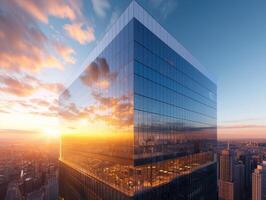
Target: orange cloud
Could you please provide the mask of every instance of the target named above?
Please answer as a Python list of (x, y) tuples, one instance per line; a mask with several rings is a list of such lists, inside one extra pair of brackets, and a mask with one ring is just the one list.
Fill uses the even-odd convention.
[(2, 84), (1, 84), (0, 88), (0, 92), (18, 96), (29, 96), (33, 94), (37, 89), (35, 86), (30, 84), (25, 81), (19, 80), (13, 77), (7, 76), (0, 76), (0, 80)]
[(47, 83), (43, 82), (32, 76), (27, 75), (19, 77), (18, 77), (7, 75), (0, 74), (0, 79), (1, 83), (0, 88), (0, 92), (4, 94), (8, 94), (20, 97), (23, 97), (30, 96), (36, 92), (43, 89), (57, 94), (63, 91), (65, 89), (64, 88), (63, 84), (59, 83)]
[(34, 103), (32, 103), (29, 101), (21, 99), (15, 99), (17, 100), (8, 99), (10, 100), (3, 99), (5, 100), (1, 100), (0, 103), (2, 108), (6, 108), (5, 109), (4, 111), (7, 111), (2, 113), (11, 113), (15, 111), (15, 109), (19, 107), (20, 108), (32, 109), (36, 109), (36, 107)]
[[(23, 13), (17, 9), (11, 4), (6, 3), (2, 6), (6, 8), (0, 14), (0, 28), (1, 32), (0, 37), (0, 66), (4, 68), (18, 71), (21, 70), (36, 71), (46, 67), (60, 68), (62, 70), (63, 66), (59, 59), (53, 55), (49, 50), (54, 44), (47, 37), (38, 27), (33, 20)], [(68, 51), (64, 51), (63, 57), (67, 57), (72, 51), (68, 49)]]
[(0, 108), (0, 113), (8, 113), (10, 112), (5, 109)]
[(35, 18), (40, 21), (44, 23), (48, 23), (48, 16), (52, 16), (60, 18), (64, 18), (68, 19), (72, 21), (76, 19), (79, 12), (77, 14), (77, 10), (73, 9), (73, 3), (74, 1), (54, 0), (40, 0), (36, 1), (32, 0), (27, 0), (27, 2), (25, 2), (18, 0), (14, 0), (16, 4)]
[(23, 98), (19, 98), (6, 100), (1, 100), (0, 103), (1, 107), (0, 108), (0, 113), (17, 114), (21, 113), (41, 116), (52, 117), (58, 117), (58, 102), (56, 98), (56, 96), (52, 96), (48, 99), (40, 98), (26, 98), (28, 99)]
[(64, 85), (60, 83), (45, 83), (41, 82), (39, 86), (41, 90), (42, 89), (46, 89), (48, 91), (53, 92), (57, 94), (58, 94), (64, 90)]
[[(35, 19), (42, 22), (47, 24), (49, 20), (49, 16), (51, 16), (63, 19), (69, 19), (71, 22), (71, 24), (65, 24), (64, 28), (68, 35), (73, 39), (77, 41), (81, 44), (85, 44), (95, 40), (94, 32), (93, 28), (86, 26), (87, 22), (86, 18), (81, 11), (81, 5), (80, 1), (62, 0), (38, 0), (40, 1), (28, 0), (26, 3), (22, 1), (18, 0), (11, 0), (12, 4), (19, 7), (26, 13)], [(73, 59), (65, 59), (69, 61), (73, 64)], [(69, 52), (66, 54), (70, 54), (73, 52)], [(69, 56), (63, 56), (65, 58)]]
[(247, 124), (235, 124), (237, 125), (222, 126), (218, 127), (218, 138), (221, 139), (232, 139), (251, 138), (266, 138), (266, 125)]
[(81, 80), (86, 86), (91, 87), (95, 86), (98, 88), (106, 89), (109, 87), (110, 83), (116, 79), (117, 75), (116, 73), (112, 73), (110, 72), (110, 68), (105, 58), (99, 58), (94, 62), (93, 62), (87, 67), (83, 73), (80, 78)]
[[(23, 120), (25, 115), (25, 123), (18, 120), (16, 125), (20, 123), (27, 128), (35, 123), (27, 124), (26, 118), (31, 122), (36, 117), (31, 115), (40, 115), (48, 117), (58, 117), (58, 103), (55, 99), (59, 93), (65, 89), (62, 83), (46, 82), (33, 76), (34, 73), (45, 68), (63, 69), (65, 64), (75, 64), (74, 57), (75, 53), (74, 49), (59, 41), (57, 41), (44, 33), (37, 22), (42, 22), (47, 26), (50, 16), (68, 20), (72, 23), (79, 21), (84, 22), (86, 21), (80, 9), (79, 0), (75, 1), (69, 0), (37, 0), (39, 1), (31, 0), (26, 1), (15, 0), (1, 1), (0, 22), (0, 94), (3, 98), (0, 101), (0, 114), (11, 119), (11, 125), (13, 116), (20, 116)], [(39, 98), (36, 95), (44, 95)], [(50, 119), (46, 118), (48, 124)]]
[(5, 68), (17, 71), (24, 69), (28, 71), (35, 71), (39, 70), (43, 68), (54, 68), (63, 69), (63, 66), (61, 62), (56, 58), (52, 56), (48, 55), (44, 55), (44, 53), (38, 54), (33, 53), (33, 50), (32, 52), (28, 54), (33, 54), (31, 55), (23, 55), (24, 53), (20, 55), (7, 52), (2, 52), (0, 55), (0, 65), (4, 67)]
[(74, 49), (67, 46), (62, 43), (56, 42), (55, 41), (54, 46), (58, 54), (63, 58), (65, 62), (71, 64), (75, 64), (75, 60), (73, 56), (74, 52), (75, 53)]
[(70, 91), (67, 89), (66, 89), (61, 93), (60, 98), (63, 100), (68, 100), (71, 96)]
[[(94, 111), (96, 120), (101, 120), (106, 122), (112, 126), (120, 128), (127, 127), (133, 125), (133, 117), (134, 111), (132, 99), (131, 95), (127, 96), (115, 97), (105, 97), (103, 96), (99, 93), (95, 94), (93, 94), (93, 96), (97, 102), (98, 103), (98, 107), (96, 107), (96, 111)], [(97, 113), (98, 109), (99, 110), (103, 108), (106, 108), (106, 112), (101, 113)]]
[(221, 130), (232, 129), (243, 129), (258, 128), (266, 128), (266, 125), (262, 125), (250, 124), (246, 124), (240, 125), (236, 124), (236, 125), (223, 126), (219, 126), (220, 131)]
[(95, 99), (96, 103), (87, 106), (81, 109), (77, 108), (77, 106), (72, 102), (65, 104), (64, 102), (60, 102), (59, 108), (59, 115), (65, 120), (79, 120), (84, 119), (94, 121), (101, 121), (105, 122), (111, 126), (120, 128), (127, 127), (133, 125), (133, 108), (132, 95), (125, 95), (118, 97), (106, 97), (99, 93), (92, 93), (92, 97)]
[(74, 103), (70, 103), (67, 105), (59, 106), (59, 111), (58, 113), (60, 117), (66, 120), (77, 120), (81, 118), (81, 115), (79, 115), (79, 111), (80, 112)]
[(79, 22), (78, 23), (68, 24), (64, 25), (64, 28), (68, 35), (73, 39), (77, 41), (81, 44), (84, 44), (89, 43), (95, 40), (94, 29), (83, 24), (84, 23)]
[(44, 99), (34, 98), (29, 101), (33, 104), (36, 104), (40, 106), (48, 107), (51, 103), (48, 101)]
[(22, 135), (27, 134), (33, 134), (37, 133), (35, 131), (25, 130), (11, 129), (0, 129), (0, 135), (11, 134), (24, 134)]

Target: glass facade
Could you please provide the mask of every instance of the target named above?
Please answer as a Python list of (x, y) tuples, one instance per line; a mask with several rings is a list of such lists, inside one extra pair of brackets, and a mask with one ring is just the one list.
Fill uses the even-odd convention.
[(60, 196), (66, 200), (71, 199), (109, 199), (197, 199), (212, 200), (216, 199), (216, 161), (213, 149), (216, 144), (216, 86), (213, 82), (181, 56), (173, 50), (140, 22), (136, 18), (132, 18), (129, 22), (119, 33), (87, 67), (84, 71), (60, 97), (60, 112), (62, 127), (60, 164)]
[[(134, 43), (133, 34), (133, 21), (131, 21), (104, 50), (85, 70), (80, 76), (60, 97), (60, 113), (62, 126), (61, 149), (60, 160), (65, 164), (80, 172), (108, 185), (117, 190), (130, 196), (133, 195), (134, 190), (132, 173), (134, 168), (134, 130), (134, 111), (133, 96), (134, 92), (133, 87), (133, 47)], [(87, 199), (93, 199), (92, 197)]]

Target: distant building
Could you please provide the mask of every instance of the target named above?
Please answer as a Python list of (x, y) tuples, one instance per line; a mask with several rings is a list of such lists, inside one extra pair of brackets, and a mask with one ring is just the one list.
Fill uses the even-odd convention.
[(244, 153), (244, 154), (240, 156), (240, 159), (243, 163), (245, 167), (245, 174), (244, 189), (243, 194), (244, 192), (244, 200), (251, 199), (252, 191), (252, 172), (256, 167), (254, 166), (253, 168), (254, 162), (252, 159), (252, 155), (251, 157), (250, 153)]
[(49, 177), (47, 181), (46, 189), (45, 198), (46, 196), (45, 200), (56, 200), (58, 196), (58, 184), (57, 177), (55, 176), (51, 177)]
[(262, 165), (258, 165), (254, 172), (253, 171), (252, 178), (252, 200), (266, 200), (266, 161), (263, 161)]
[(229, 147), (222, 151), (219, 158), (219, 179), (218, 183), (219, 187), (219, 200), (249, 200), (251, 197), (249, 186), (251, 189), (251, 183), (248, 182), (251, 176), (251, 168), (252, 170), (251, 161), (251, 156), (247, 155), (243, 152), (239, 150), (234, 151), (229, 149)]
[(8, 185), (8, 182), (5, 177), (6, 176), (0, 175), (0, 199), (4, 199), (5, 198)]
[(234, 169), (233, 171), (234, 157), (233, 152), (228, 149), (224, 150), (223, 150), (220, 156), (220, 160), (219, 165), (220, 163), (219, 173), (220, 171), (219, 178), (220, 180), (232, 182), (233, 180), (233, 175)]
[[(44, 196), (44, 189), (42, 188), (39, 189), (34, 191), (26, 195), (26, 200), (46, 200)], [(53, 199), (56, 200), (56, 198)]]
[(219, 200), (234, 200), (234, 183), (229, 181), (219, 180)]
[(233, 180), (234, 174), (233, 176), (234, 170), (234, 156), (232, 152), (228, 149), (222, 151), (219, 160), (219, 199), (222, 200), (234, 200), (234, 184)]
[(245, 186), (245, 166), (242, 162), (241, 160), (234, 165), (234, 181), (233, 179), (234, 185), (234, 200), (244, 200), (245, 198), (245, 190), (244, 192)]
[(23, 200), (23, 197), (17, 184), (12, 182), (10, 183), (9, 183), (6, 195), (5, 200)]

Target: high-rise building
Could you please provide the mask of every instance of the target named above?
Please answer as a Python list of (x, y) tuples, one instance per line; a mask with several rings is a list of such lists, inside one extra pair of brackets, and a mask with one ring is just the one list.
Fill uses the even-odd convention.
[(244, 183), (245, 187), (243, 192), (244, 194), (244, 199), (251, 199), (252, 187), (252, 171), (254, 170), (253, 165), (252, 157), (251, 157), (250, 153), (244, 153), (244, 154), (240, 156), (240, 159), (243, 163), (245, 167), (245, 179)]
[(262, 200), (261, 193), (262, 193), (261, 190), (261, 171), (262, 167), (259, 165), (252, 174), (252, 200)]
[(5, 199), (6, 193), (8, 186), (8, 181), (7, 181), (5, 176), (0, 174), (0, 199)]
[(219, 159), (219, 166), (220, 166), (219, 170), (220, 174), (219, 175), (219, 179), (225, 181), (233, 181), (233, 174), (234, 160), (234, 156), (233, 152), (228, 149), (226, 149), (222, 151), (220, 156)]
[(235, 163), (234, 168), (234, 200), (245, 200), (246, 196), (245, 198), (245, 166), (242, 162), (243, 161), (239, 161)]
[(216, 84), (205, 68), (200, 65), (177, 41), (136, 2), (132, 1), (127, 9), (111, 27), (104, 37), (91, 52), (81, 73), (60, 97), (60, 111), (62, 127), (62, 134), (60, 148), (59, 192), (62, 199), (67, 200), (87, 199), (92, 200), (104, 199), (109, 200), (146, 199), (213, 200), (217, 199), (217, 170), (216, 159), (213, 149), (217, 142), (216, 113)]
[(234, 175), (234, 155), (232, 151), (231, 152), (229, 148), (227, 149), (222, 151), (220, 156), (219, 159), (219, 199), (222, 200), (234, 200), (234, 195), (235, 197), (234, 190), (234, 181), (233, 183)]
[(240, 156), (243, 153), (239, 151), (234, 151), (230, 150), (229, 145), (228, 148), (222, 151), (219, 157), (219, 182), (218, 180), (219, 186), (219, 199), (222, 200), (242, 200), (246, 199), (245, 186), (245, 166), (242, 161), (243, 160), (239, 160)]
[(266, 200), (266, 161), (263, 161), (262, 165), (258, 165), (257, 168), (258, 169), (255, 169), (252, 175), (252, 200)]

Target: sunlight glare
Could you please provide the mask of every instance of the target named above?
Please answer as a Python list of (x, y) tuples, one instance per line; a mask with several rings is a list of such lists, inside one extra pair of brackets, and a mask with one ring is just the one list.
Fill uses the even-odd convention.
[(50, 137), (57, 138), (60, 136), (60, 131), (56, 129), (44, 129), (44, 131), (42, 132), (44, 132), (46, 136)]

